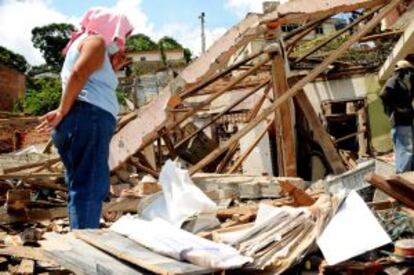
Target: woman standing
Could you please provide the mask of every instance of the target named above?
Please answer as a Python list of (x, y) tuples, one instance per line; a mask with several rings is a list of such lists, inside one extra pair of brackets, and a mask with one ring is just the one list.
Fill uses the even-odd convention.
[(81, 31), (73, 34), (71, 39), (63, 51), (66, 56), (61, 73), (63, 93), (59, 107), (43, 116), (38, 127), (39, 131), (52, 131), (52, 140), (57, 149), (65, 167), (65, 180), (68, 186), (68, 209), (71, 229), (98, 228), (103, 202), (109, 190), (109, 169), (108, 164), (109, 146), (116, 124), (116, 118), (119, 108), (115, 92), (118, 82), (115, 72), (123, 66), (125, 59), (124, 50), (126, 37), (130, 34), (133, 28), (126, 17), (103, 8), (93, 8), (86, 13), (81, 22)]

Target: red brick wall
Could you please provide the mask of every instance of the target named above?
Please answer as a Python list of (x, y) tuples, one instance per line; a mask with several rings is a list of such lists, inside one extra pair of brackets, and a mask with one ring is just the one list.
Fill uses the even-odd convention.
[(7, 111), (11, 111), (15, 103), (19, 98), (23, 98), (25, 94), (26, 88), (25, 79), (25, 75), (13, 69), (0, 65), (0, 110)]

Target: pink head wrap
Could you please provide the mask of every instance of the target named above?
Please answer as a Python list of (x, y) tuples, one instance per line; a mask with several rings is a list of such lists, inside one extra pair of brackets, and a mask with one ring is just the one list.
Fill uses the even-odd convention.
[(81, 30), (73, 33), (67, 45), (63, 50), (63, 54), (66, 54), (71, 44), (83, 33), (98, 34), (102, 35), (105, 41), (106, 46), (110, 45), (115, 40), (120, 50), (124, 50), (125, 48), (126, 35), (130, 33), (133, 29), (133, 27), (129, 21), (126, 16), (116, 13), (108, 9), (104, 8), (90, 8), (83, 17), (81, 21)]

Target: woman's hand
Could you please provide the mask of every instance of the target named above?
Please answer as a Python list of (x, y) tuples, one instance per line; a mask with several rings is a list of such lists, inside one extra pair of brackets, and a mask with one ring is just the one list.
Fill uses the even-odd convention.
[(126, 56), (125, 52), (121, 51), (118, 52), (114, 54), (115, 55), (110, 56), (111, 65), (112, 65), (114, 71), (118, 71), (131, 62), (131, 60)]
[(52, 132), (50, 131), (57, 127), (63, 118), (63, 116), (62, 112), (58, 109), (51, 111), (44, 115), (45, 116), (40, 117), (40, 124), (35, 128), (40, 132), (45, 132), (43, 133)]

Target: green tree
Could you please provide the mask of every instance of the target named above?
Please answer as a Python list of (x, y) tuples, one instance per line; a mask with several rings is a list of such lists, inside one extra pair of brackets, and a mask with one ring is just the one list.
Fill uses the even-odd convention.
[(159, 47), (161, 44), (165, 50), (178, 49), (183, 49), (183, 46), (178, 42), (174, 39), (170, 37), (166, 36), (163, 36), (158, 42)]
[(187, 63), (189, 63), (192, 59), (192, 53), (190, 49), (188, 48), (184, 48), (184, 57)]
[(131, 36), (127, 38), (126, 44), (126, 48), (131, 50), (142, 51), (158, 50), (159, 49), (157, 43), (154, 42), (151, 38), (144, 34), (140, 33)]
[(32, 115), (42, 115), (52, 110), (57, 108), (59, 104), (61, 96), (61, 82), (59, 78), (54, 78), (47, 77), (43, 78), (31, 79), (28, 82), (28, 87), (26, 95), (24, 102), (24, 111)]
[(178, 49), (183, 49), (184, 53), (184, 59), (188, 64), (191, 60), (192, 54), (190, 50), (188, 48), (184, 48), (179, 42), (172, 38), (167, 36), (163, 36), (158, 42), (159, 47), (161, 51), (161, 54), (164, 65), (166, 61), (165, 52), (163, 51), (167, 50)]
[(35, 27), (32, 31), (32, 40), (34, 47), (40, 50), (45, 60), (47, 65), (51, 68), (52, 71), (59, 72), (61, 69), (64, 61), (64, 57), (61, 52), (66, 45), (69, 40), (71, 33), (75, 31), (75, 27), (71, 24), (63, 23), (54, 23), (45, 26), (39, 27)]
[(25, 58), (21, 55), (13, 52), (4, 47), (0, 46), (0, 63), (8, 67), (9, 67), (13, 68), (22, 73), (26, 72), (29, 66)]

